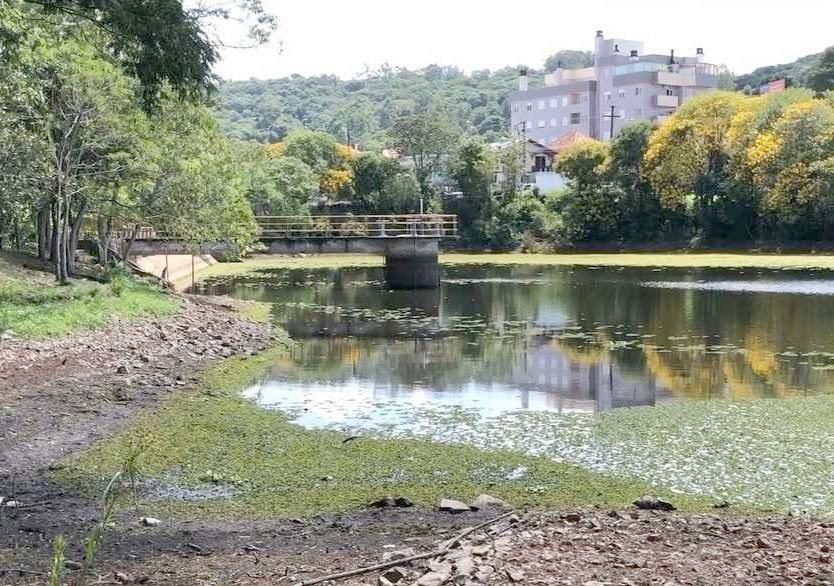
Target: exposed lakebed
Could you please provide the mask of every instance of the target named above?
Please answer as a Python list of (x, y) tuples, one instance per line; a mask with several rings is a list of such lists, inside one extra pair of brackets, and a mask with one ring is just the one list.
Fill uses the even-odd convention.
[(262, 406), (287, 412), (302, 426), (386, 437), (419, 437), (521, 451), (663, 484), (679, 490), (783, 509), (833, 512), (834, 406), (834, 277), (829, 273), (753, 270), (633, 269), (485, 265), (445, 267), (440, 290), (389, 291), (384, 288), (381, 268), (277, 269), (214, 279), (202, 284), (201, 291), (272, 303), (273, 317), (298, 342), (284, 358), (263, 371), (243, 393)]

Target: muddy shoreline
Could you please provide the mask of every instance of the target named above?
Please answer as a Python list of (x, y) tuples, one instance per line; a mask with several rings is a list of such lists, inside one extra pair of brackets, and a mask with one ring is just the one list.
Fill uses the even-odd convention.
[[(64, 534), (69, 541), (68, 559), (80, 560), (84, 533), (98, 519), (99, 503), (67, 492), (49, 479), (50, 468), (58, 458), (119, 430), (132, 415), (174, 392), (195, 385), (202, 370), (227, 356), (256, 354), (271, 344), (271, 327), (242, 318), (231, 301), (182, 295), (183, 311), (175, 316), (114, 323), (103, 330), (42, 341), (3, 341), (0, 357), (0, 496), (17, 500), (21, 507), (0, 509), (0, 584), (44, 584), (54, 536)], [(470, 574), (460, 574), (453, 559), (447, 582), (459, 584), (723, 584), (834, 584), (829, 548), (834, 547), (833, 525), (810, 519), (781, 517), (763, 518), (625, 511), (617, 513), (590, 510), (522, 515), (519, 522), (493, 538), (474, 537), (463, 546), (479, 548)], [(302, 519), (265, 519), (249, 521), (164, 521), (160, 527), (142, 527), (134, 510), (121, 513), (99, 556), (94, 575), (83, 577), (71, 572), (67, 584), (125, 583), (119, 571), (133, 583), (166, 584), (290, 584), (315, 576), (379, 562), (387, 552), (406, 547), (425, 552), (464, 528), (494, 516), (497, 511), (483, 510), (458, 516), (413, 508), (318, 516)], [(406, 568), (408, 584), (432, 570), (425, 564)], [(348, 579), (345, 584), (378, 584), (379, 572)]]

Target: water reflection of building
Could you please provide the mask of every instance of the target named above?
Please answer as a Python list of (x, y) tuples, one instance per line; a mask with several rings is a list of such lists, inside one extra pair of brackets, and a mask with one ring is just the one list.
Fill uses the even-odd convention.
[(655, 405), (657, 398), (657, 387), (654, 377), (649, 374), (642, 378), (627, 376), (605, 358), (579, 361), (569, 356), (551, 345), (544, 344), (528, 349), (523, 362), (512, 372), (512, 381), (525, 391), (545, 391), (548, 396), (548, 407), (554, 410), (584, 410), (605, 411), (613, 408), (634, 406)]

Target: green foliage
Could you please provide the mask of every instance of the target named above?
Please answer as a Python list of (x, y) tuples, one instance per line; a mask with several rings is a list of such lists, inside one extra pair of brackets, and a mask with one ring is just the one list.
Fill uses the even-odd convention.
[(62, 586), (62, 578), (66, 571), (66, 552), (67, 544), (66, 539), (61, 535), (54, 537), (53, 546), (53, 552), (50, 565), (50, 570), (47, 581), (48, 586)]
[(518, 70), (514, 66), (495, 71), (481, 71), (466, 75), (454, 68), (432, 66), (416, 71), (385, 66), (359, 79), (342, 80), (334, 76), (305, 77), (298, 75), (281, 79), (226, 82), (220, 88), (216, 114), (225, 133), (233, 138), (271, 142), (282, 140), (292, 129), (303, 128), (326, 131), (344, 141), (347, 136), (363, 150), (380, 150), (387, 144), (387, 133), (397, 119), (426, 111), (442, 111), (464, 134), (479, 134), (489, 141), (500, 140), (508, 131), (506, 96), (516, 89)]
[(547, 72), (555, 71), (560, 63), (563, 69), (579, 69), (593, 66), (594, 62), (594, 57), (593, 52), (589, 51), (569, 50), (562, 50), (546, 58), (544, 63), (544, 67)]
[(475, 244), (482, 243), (484, 239), (484, 219), (493, 215), (495, 205), (492, 192), (492, 178), (496, 163), (487, 146), (479, 139), (472, 138), (462, 141), (448, 166), (451, 176), (455, 181), (461, 192), (461, 196), (445, 203), (445, 212), (457, 214), (462, 238), (465, 244)]
[(827, 48), (820, 56), (818, 60), (810, 70), (807, 77), (807, 85), (811, 88), (819, 92), (824, 92), (830, 90), (834, 90), (834, 46)]
[(747, 93), (756, 93), (761, 85), (773, 80), (785, 78), (791, 86), (807, 86), (807, 77), (821, 55), (817, 53), (802, 57), (791, 63), (761, 67), (750, 73), (738, 76), (735, 80), (735, 89)]
[(239, 143), (237, 159), (243, 173), (245, 194), (255, 213), (259, 215), (304, 215), (307, 211), (307, 207), (319, 190), (319, 183), (314, 172), (307, 164), (297, 158), (285, 156), (277, 158), (269, 155), (260, 145), (248, 143)]
[(448, 119), (442, 113), (434, 111), (415, 114), (398, 119), (390, 130), (390, 143), (397, 151), (410, 158), (414, 168), (415, 176), (420, 187), (420, 192), (426, 199), (432, 195), (432, 188), (431, 183), (433, 174), (439, 170), (442, 157), (449, 154), (453, 149), (458, 135)]
[(240, 0), (211, 6), (202, 5), (186, 10), (180, 0), (153, 0), (126, 3), (116, 0), (28, 0), (24, 2), (6, 0), (20, 11), (28, 11), (26, 4), (35, 6), (33, 20), (56, 14), (72, 21), (92, 24), (108, 33), (100, 50), (100, 56), (114, 56), (127, 74), (137, 79), (141, 85), (141, 98), (146, 109), (154, 108), (163, 93), (166, 85), (178, 92), (182, 98), (200, 99), (213, 89), (215, 78), (211, 70), (219, 57), (215, 44), (220, 42), (208, 33), (212, 26), (211, 20), (241, 20), (250, 26), (249, 37), (260, 44), (266, 41), (276, 26), (274, 17), (263, 11), (261, 0)]
[(610, 144), (607, 172), (612, 185), (619, 189), (619, 219), (618, 236), (623, 239), (640, 241), (650, 239), (669, 230), (671, 225), (675, 220), (674, 214), (662, 208), (660, 201), (647, 179), (644, 160), (651, 136), (654, 129), (650, 122), (644, 121), (627, 125), (620, 129)]

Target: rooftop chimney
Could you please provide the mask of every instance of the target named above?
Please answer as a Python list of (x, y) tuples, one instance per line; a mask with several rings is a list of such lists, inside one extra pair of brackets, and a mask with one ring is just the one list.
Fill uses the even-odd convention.
[(615, 44), (613, 52), (615, 53), (619, 53), (620, 52), (618, 44)]
[(638, 50), (631, 50), (630, 53), (629, 60), (632, 61), (637, 61), (638, 59)]
[(595, 40), (594, 49), (594, 53), (595, 67), (598, 66), (599, 59), (603, 57), (603, 49), (605, 43), (602, 30), (597, 30)]
[(702, 63), (704, 59), (704, 49), (702, 48), (697, 48), (696, 51), (696, 63)]
[(518, 90), (523, 92), (528, 90), (528, 72), (526, 68), (521, 68), (519, 72), (518, 86)]

